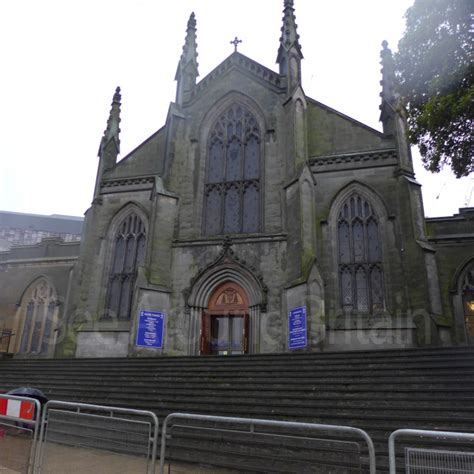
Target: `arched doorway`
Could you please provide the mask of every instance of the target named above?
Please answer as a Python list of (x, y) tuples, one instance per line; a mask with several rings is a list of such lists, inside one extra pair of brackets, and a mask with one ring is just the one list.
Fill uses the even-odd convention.
[(249, 308), (248, 297), (245, 291), (241, 286), (234, 282), (229, 281), (220, 285), (214, 290), (209, 299), (207, 310), (203, 311), (202, 316), (200, 336), (200, 354), (206, 354), (222, 355), (243, 354), (248, 353), (249, 345)]
[(467, 340), (468, 344), (474, 345), (474, 264), (468, 270), (465, 275), (463, 282), (462, 291), (462, 295), (464, 312), (464, 316), (466, 331)]

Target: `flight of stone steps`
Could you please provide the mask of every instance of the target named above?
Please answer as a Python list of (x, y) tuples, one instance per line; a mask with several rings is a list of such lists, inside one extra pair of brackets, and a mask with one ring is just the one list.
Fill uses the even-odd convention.
[[(400, 428), (414, 428), (474, 432), (474, 347), (288, 354), (221, 357), (183, 357), (94, 359), (0, 360), (0, 392), (25, 385), (41, 389), (51, 399), (152, 410), (159, 416), (160, 424), (170, 412), (183, 412), (237, 417), (258, 418), (353, 426), (367, 431), (375, 443), (380, 473), (387, 469), (387, 442), (390, 432)], [(307, 440), (304, 453), (295, 440), (277, 440), (273, 447), (267, 447), (267, 440), (233, 433), (218, 433), (205, 429), (188, 429), (183, 425), (170, 443), (170, 456), (176, 460), (214, 464), (224, 467), (238, 467), (243, 472), (366, 472), (367, 465), (357, 466), (356, 456), (347, 451), (343, 456), (333, 447), (327, 447), (322, 470), (311, 470), (311, 461), (305, 451), (323, 451), (324, 440)], [(284, 455), (291, 461), (278, 460), (275, 450)]]

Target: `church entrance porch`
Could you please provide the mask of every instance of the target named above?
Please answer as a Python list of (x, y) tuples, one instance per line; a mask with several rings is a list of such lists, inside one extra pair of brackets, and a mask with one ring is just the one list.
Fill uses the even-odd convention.
[(464, 305), (465, 313), (464, 312), (467, 340), (468, 344), (474, 345), (474, 292), (472, 289), (470, 292), (466, 292), (464, 296)]
[(222, 355), (244, 354), (248, 353), (249, 329), (249, 321), (248, 298), (246, 293), (241, 286), (233, 282), (226, 282), (217, 287), (210, 298), (208, 308), (202, 315), (201, 330), (200, 353), (203, 355), (207, 354)]
[(463, 291), (462, 290), (464, 313), (465, 325), (466, 331), (467, 341), (469, 345), (474, 345), (474, 263), (472, 263), (466, 274), (464, 278)]

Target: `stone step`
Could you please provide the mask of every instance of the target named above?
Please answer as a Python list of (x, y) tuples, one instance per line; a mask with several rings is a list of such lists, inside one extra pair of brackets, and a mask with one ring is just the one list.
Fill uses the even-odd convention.
[(444, 399), (440, 399), (438, 394), (434, 394), (429, 398), (416, 398), (411, 394), (398, 398), (388, 395), (384, 392), (379, 393), (377, 397), (370, 393), (349, 397), (345, 393), (331, 392), (327, 395), (298, 393), (289, 397), (287, 393), (255, 391), (250, 391), (236, 394), (235, 390), (230, 390), (225, 393), (217, 392), (210, 390), (207, 394), (190, 390), (189, 393), (181, 393), (171, 390), (166, 394), (160, 389), (145, 393), (121, 389), (113, 390), (105, 389), (99, 390), (91, 388), (79, 393), (76, 389), (68, 389), (64, 387), (52, 387), (42, 386), (43, 391), (47, 393), (54, 393), (57, 398), (71, 398), (79, 396), (92, 399), (123, 400), (128, 400), (132, 398), (135, 402), (150, 403), (165, 403), (178, 401), (184, 404), (189, 402), (204, 403), (226, 403), (230, 404), (241, 403), (261, 403), (263, 398), (267, 404), (276, 405), (301, 405), (315, 407), (326, 407), (330, 401), (331, 406), (338, 407), (342, 406), (380, 408), (391, 407), (395, 409), (417, 409), (425, 407), (441, 409), (460, 408), (471, 411), (474, 407), (474, 396), (454, 398), (450, 392), (446, 392)]
[[(92, 386), (92, 382), (84, 383), (80, 381), (66, 382), (60, 386), (58, 381), (54, 384), (40, 380), (33, 384), (31, 379), (27, 379), (26, 385), (35, 387), (47, 392), (51, 396), (55, 395), (56, 391), (54, 387), (61, 387), (68, 390), (71, 394), (92, 390), (100, 390), (101, 392), (114, 393), (124, 390), (130, 394), (147, 392), (152, 394), (167, 390), (176, 393), (198, 391), (222, 390), (231, 391), (236, 393), (253, 391), (265, 393), (272, 392), (283, 394), (318, 393), (333, 393), (356, 394), (372, 392), (382, 394), (386, 393), (388, 397), (411, 394), (416, 398), (418, 394), (433, 393), (443, 394), (447, 399), (451, 392), (454, 397), (459, 396), (465, 397), (473, 394), (473, 383), (460, 380), (458, 386), (451, 388), (448, 383), (437, 383), (433, 382), (421, 384), (412, 383), (407, 385), (393, 383), (374, 386), (370, 383), (351, 384), (342, 382), (337, 384), (319, 383), (307, 384), (302, 382), (293, 384), (285, 383), (275, 383), (262, 386), (257, 382), (249, 384), (241, 384), (237, 386), (230, 383), (221, 383), (206, 381), (192, 383), (171, 381), (165, 382), (159, 381), (153, 384), (135, 384), (131, 381), (126, 387), (122, 384), (97, 384), (94, 389), (87, 387)], [(25, 385), (25, 380), (19, 380), (6, 384), (0, 384), (0, 390), (6, 391), (21, 386)], [(52, 384), (53, 388), (49, 388)]]
[(2, 364), (19, 365), (48, 365), (57, 366), (61, 365), (70, 366), (82, 366), (90, 368), (94, 364), (101, 366), (114, 366), (118, 364), (129, 364), (133, 366), (142, 364), (147, 365), (161, 364), (166, 365), (175, 365), (181, 363), (192, 365), (210, 365), (214, 364), (221, 365), (227, 364), (234, 365), (240, 361), (247, 361), (252, 360), (252, 365), (264, 362), (272, 364), (276, 361), (281, 364), (287, 361), (297, 361), (299, 366), (306, 360), (310, 362), (317, 361), (323, 364), (329, 364), (333, 361), (344, 363), (362, 363), (366, 361), (373, 360), (378, 363), (385, 361), (401, 360), (407, 362), (424, 360), (429, 362), (438, 359), (453, 360), (457, 357), (466, 361), (466, 357), (474, 357), (474, 347), (468, 347), (427, 349), (406, 349), (371, 351), (331, 352), (324, 352), (260, 355), (236, 355), (225, 357), (208, 356), (194, 357), (185, 356), (154, 358), (111, 358), (63, 359), (48, 359), (34, 360), (30, 359), (2, 361)]
[[(306, 374), (326, 376), (328, 374), (353, 375), (362, 376), (368, 373), (375, 375), (414, 375), (418, 374), (435, 375), (449, 374), (454, 371), (461, 373), (474, 373), (474, 356), (472, 361), (461, 360), (463, 361), (438, 362), (413, 364), (409, 366), (405, 363), (368, 364), (361, 366), (353, 366), (349, 363), (338, 366), (329, 366), (325, 367), (317, 364), (298, 365), (298, 375)], [(31, 366), (0, 366), (0, 374), (7, 377), (12, 375), (32, 373), (54, 375), (69, 374), (73, 373), (77, 376), (86, 376), (92, 372), (96, 375), (110, 378), (114, 377), (126, 377), (139, 374), (171, 374), (177, 372), (178, 366), (131, 366), (124, 367), (119, 364), (112, 367), (60, 367), (49, 366), (45, 367), (38, 364)], [(277, 370), (282, 374), (294, 374), (296, 365), (278, 366), (274, 363), (270, 366), (262, 365), (237, 364), (233, 367), (223, 366), (198, 366), (194, 367), (188, 366), (179, 366), (179, 373), (185, 376), (204, 376), (216, 374), (250, 374), (258, 376), (269, 372), (269, 368), (273, 371)]]
[(470, 349), (464, 351), (428, 353), (414, 353), (410, 356), (406, 354), (384, 354), (384, 350), (370, 355), (363, 355), (359, 352), (353, 353), (338, 353), (336, 358), (334, 353), (279, 354), (270, 356), (248, 355), (237, 355), (222, 357), (213, 356), (187, 357), (182, 356), (176, 357), (146, 358), (117, 358), (95, 359), (90, 358), (78, 359), (24, 359), (2, 360), (2, 366), (19, 367), (37, 366), (64, 367), (77, 367), (90, 368), (94, 366), (114, 368), (118, 366), (129, 367), (147, 366), (168, 367), (184, 366), (195, 367), (232, 366), (245, 365), (260, 366), (293, 364), (297, 363), (299, 367), (317, 362), (319, 366), (329, 366), (341, 364), (349, 364), (356, 365), (367, 364), (402, 363), (408, 365), (412, 363), (430, 363), (437, 361), (448, 363), (455, 361), (464, 361), (474, 358), (474, 350)]
[[(270, 371), (260, 374), (251, 374), (243, 372), (237, 372), (227, 371), (219, 374), (213, 373), (206, 376), (200, 374), (180, 372), (165, 374), (160, 373), (146, 374), (145, 383), (162, 382), (185, 383), (204, 383), (209, 380), (215, 383), (230, 383), (237, 384), (246, 383), (273, 384), (277, 378), (279, 383), (292, 384), (304, 380), (304, 385), (339, 384), (374, 384), (415, 383), (419, 384), (426, 383), (445, 383), (470, 382), (474, 384), (473, 370), (467, 371), (454, 371), (437, 374), (431, 374), (423, 373), (406, 375), (397, 373), (376, 375), (371, 372), (358, 376), (352, 373), (345, 376), (341, 374), (326, 374), (322, 376), (312, 373), (301, 373), (294, 371), (290, 374), (285, 374), (278, 371)], [(75, 374), (44, 374), (40, 372), (29, 374), (28, 378), (33, 381), (45, 379), (52, 380), (66, 380), (70, 382), (74, 380), (80, 383), (104, 384), (113, 381), (120, 382), (140, 379), (136, 373), (132, 376), (119, 375), (115, 377), (111, 375), (107, 376), (97, 374), (93, 372), (80, 378)], [(2, 381), (15, 380), (25, 377), (22, 373), (12, 374), (2, 374)]]
[(119, 395), (95, 396), (84, 394), (67, 395), (61, 394), (53, 399), (84, 402), (83, 403), (101, 404), (153, 410), (162, 417), (171, 412), (182, 411), (184, 406), (187, 411), (209, 414), (216, 413), (231, 416), (257, 417), (278, 416), (287, 418), (322, 417), (329, 420), (341, 417), (348, 418), (385, 419), (389, 418), (394, 420), (417, 421), (424, 420), (428, 422), (462, 424), (468, 429), (474, 425), (474, 410), (472, 405), (466, 406), (461, 403), (453, 403), (450, 407), (435, 403), (431, 404), (393, 405), (388, 402), (380, 405), (373, 402), (359, 403), (338, 403), (293, 402), (262, 402), (257, 399), (233, 400), (226, 401), (218, 398), (213, 403), (206, 400), (201, 400), (197, 397), (191, 402), (177, 397), (173, 400), (158, 399), (153, 400), (136, 397), (123, 397)]
[[(385, 472), (387, 465), (387, 440), (390, 433), (399, 428), (416, 428), (455, 431), (474, 431), (474, 348), (404, 350), (316, 353), (220, 357), (188, 357), (117, 359), (39, 360), (0, 360), (0, 391), (27, 384), (42, 389), (49, 398), (152, 410), (158, 415), (161, 423), (170, 412), (190, 412), (225, 416), (262, 418), (354, 426), (366, 430), (374, 440), (380, 465), (378, 472)], [(242, 472), (309, 472), (310, 465), (303, 448), (294, 447), (287, 452), (280, 446), (275, 454), (286, 454), (286, 460), (272, 461), (275, 455), (256, 440), (243, 441), (236, 447), (223, 435), (215, 437), (194, 430), (171, 440), (173, 459), (191, 462), (207, 462), (221, 467), (238, 468)], [(86, 434), (92, 439), (95, 427), (86, 426), (72, 433), (57, 428), (57, 440), (77, 442)], [(338, 457), (329, 449), (321, 473), (336, 472), (352, 472), (332, 464)]]

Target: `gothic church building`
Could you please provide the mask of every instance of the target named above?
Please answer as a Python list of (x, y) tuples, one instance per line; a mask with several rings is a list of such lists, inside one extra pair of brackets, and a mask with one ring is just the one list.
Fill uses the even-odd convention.
[(86, 212), (80, 244), (50, 237), (35, 245), (13, 247), (0, 253), (0, 325), (12, 332), (9, 351), (20, 357), (73, 357), (249, 354), (294, 351), (359, 350), (474, 343), (474, 209), (463, 209), (454, 217), (425, 219), (420, 186), (415, 179), (402, 102), (395, 92), (392, 52), (382, 43), (381, 133), (305, 95), (301, 81), (302, 54), (292, 0), (285, 0), (276, 72), (235, 51), (199, 82), (194, 14), (189, 18), (184, 47), (176, 72), (177, 92), (163, 127), (118, 162), (121, 94), (117, 88), (99, 151), (99, 163), (92, 205)]

